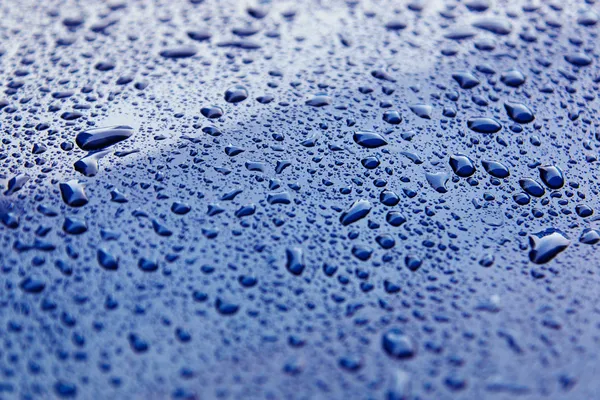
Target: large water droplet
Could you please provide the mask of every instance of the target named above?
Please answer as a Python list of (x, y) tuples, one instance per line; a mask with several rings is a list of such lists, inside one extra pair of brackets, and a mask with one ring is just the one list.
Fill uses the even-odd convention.
[(382, 341), (382, 345), (385, 352), (390, 356), (397, 359), (411, 359), (416, 353), (416, 346), (410, 337), (406, 335), (398, 328), (391, 328), (383, 336)]
[(467, 123), (468, 128), (476, 132), (481, 133), (489, 134), (498, 132), (502, 127), (499, 121), (494, 118), (488, 117), (473, 117), (468, 120)]
[(121, 125), (117, 126), (90, 129), (81, 132), (77, 135), (76, 140), (77, 145), (82, 149), (88, 151), (100, 150), (113, 145), (126, 139), (127, 139), (133, 135), (133, 128), (129, 126)]
[(171, 59), (175, 59), (188, 58), (193, 56), (197, 53), (197, 49), (193, 46), (179, 46), (181, 47), (176, 47), (165, 49), (160, 52), (160, 56)]
[(529, 255), (531, 261), (537, 264), (543, 264), (548, 262), (551, 260), (557, 255), (563, 251), (570, 245), (570, 241), (561, 231), (551, 228), (550, 228), (543, 231), (541, 231), (529, 236), (529, 241), (531, 248)]
[(371, 203), (367, 200), (356, 200), (349, 209), (341, 214), (340, 218), (340, 222), (345, 226), (349, 225), (367, 216), (371, 210)]
[(286, 249), (286, 269), (292, 274), (297, 276), (301, 275), (305, 268), (304, 255), (303, 250), (299, 247), (292, 247)]
[(461, 154), (451, 155), (449, 163), (455, 174), (461, 177), (468, 177), (473, 175), (476, 171), (473, 160), (471, 160), (468, 156)]
[(379, 134), (374, 132), (368, 131), (356, 131), (353, 136), (353, 140), (358, 144), (366, 148), (375, 148), (383, 146), (388, 144), (386, 140)]
[(508, 115), (513, 121), (523, 124), (531, 122), (534, 120), (534, 115), (531, 109), (524, 104), (520, 103), (507, 102), (504, 105)]
[(539, 169), (540, 177), (542, 181), (548, 188), (556, 190), (562, 188), (564, 185), (564, 178), (561, 169), (553, 165), (547, 165), (545, 166), (541, 166), (537, 169)]
[(59, 187), (60, 189), (63, 201), (68, 205), (72, 207), (80, 207), (85, 205), (88, 203), (88, 199), (85, 193), (84, 188), (77, 180), (72, 180), (65, 183), (60, 183)]
[(227, 102), (232, 103), (236, 103), (241, 102), (248, 98), (248, 91), (242, 86), (239, 85), (228, 88), (225, 93), (224, 98)]
[(473, 26), (480, 29), (493, 33), (497, 35), (506, 35), (510, 34), (512, 30), (512, 26), (508, 21), (493, 17), (485, 17), (487, 18), (482, 18), (473, 23)]
[(452, 76), (462, 89), (470, 89), (477, 86), (481, 83), (472, 73), (468, 72), (459, 72), (452, 75)]

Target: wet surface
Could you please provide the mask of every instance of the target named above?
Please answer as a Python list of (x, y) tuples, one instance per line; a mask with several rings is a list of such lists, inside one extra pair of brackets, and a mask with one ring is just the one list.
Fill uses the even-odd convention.
[(595, 398), (597, 391), (600, 268), (598, 88), (598, 6), (595, 2), (421, 1), (324, 1), (247, 3), (232, 1), (8, 1), (1, 3), (0, 184), (0, 398), (227, 399), (486, 399)]

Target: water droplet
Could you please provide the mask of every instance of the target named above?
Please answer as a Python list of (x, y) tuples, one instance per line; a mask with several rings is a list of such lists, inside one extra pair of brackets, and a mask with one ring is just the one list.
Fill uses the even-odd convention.
[(113, 145), (129, 138), (133, 135), (133, 128), (123, 125), (115, 126), (90, 129), (81, 132), (77, 135), (76, 140), (77, 145), (82, 149), (88, 151), (100, 150)]
[(105, 269), (113, 271), (118, 269), (119, 260), (106, 250), (101, 248), (97, 250), (97, 260), (100, 266)]
[(492, 176), (500, 179), (507, 178), (510, 174), (508, 167), (501, 163), (496, 161), (491, 161), (485, 160), (482, 161), (482, 165), (488, 174)]
[(248, 98), (248, 92), (243, 86), (237, 85), (227, 89), (224, 96), (225, 101), (232, 103), (238, 103), (243, 101)]
[(508, 115), (512, 120), (518, 123), (525, 124), (534, 121), (534, 115), (531, 109), (524, 104), (520, 103), (507, 102), (504, 105)]
[(72, 180), (65, 183), (60, 183), (59, 187), (61, 192), (62, 200), (68, 205), (72, 207), (82, 207), (88, 203), (88, 199), (84, 191), (84, 187), (76, 180)]
[(542, 181), (548, 188), (556, 190), (562, 188), (564, 185), (564, 178), (561, 169), (553, 165), (547, 165), (545, 166), (541, 166), (537, 169), (539, 169), (540, 177)]
[(545, 193), (545, 189), (538, 182), (531, 178), (524, 178), (518, 181), (522, 189), (530, 195), (536, 197), (542, 197)]
[(340, 221), (343, 226), (346, 226), (358, 221), (363, 218), (367, 216), (371, 210), (371, 203), (367, 200), (356, 200), (351, 206), (348, 210), (343, 212), (340, 217)]
[(181, 47), (176, 47), (165, 49), (160, 52), (160, 56), (170, 59), (177, 59), (193, 57), (197, 53), (197, 49), (193, 46), (179, 46)]
[(497, 35), (507, 35), (511, 33), (512, 29), (511, 24), (507, 21), (503, 20), (499, 18), (491, 17), (486, 17), (480, 19), (473, 23), (473, 26), (480, 29), (493, 33)]
[(489, 134), (498, 132), (502, 127), (499, 121), (494, 118), (488, 117), (473, 117), (468, 120), (467, 123), (468, 128), (476, 132), (481, 133)]
[(88, 230), (86, 222), (82, 220), (75, 218), (71, 217), (67, 217), (64, 222), (63, 229), (66, 233), (76, 235), (83, 234)]
[(386, 140), (379, 134), (374, 132), (368, 131), (356, 131), (353, 136), (353, 140), (358, 144), (366, 148), (377, 148), (388, 144)]
[(298, 247), (292, 247), (286, 249), (286, 259), (287, 257), (286, 265), (286, 269), (292, 274), (297, 276), (301, 275), (305, 268), (304, 255), (302, 249)]
[(217, 119), (223, 116), (223, 111), (221, 107), (212, 105), (214, 106), (210, 106), (201, 108), (201, 114), (205, 117), (211, 119)]
[(383, 115), (383, 120), (388, 123), (394, 125), (400, 124), (402, 121), (402, 117), (399, 113), (398, 111), (392, 110), (387, 110)]
[(515, 69), (512, 69), (505, 72), (501, 75), (501, 81), (506, 85), (510, 87), (518, 87), (525, 83), (526, 78), (520, 71)]
[(398, 328), (391, 328), (383, 335), (382, 344), (383, 348), (388, 355), (397, 359), (409, 359), (415, 356), (416, 352), (416, 346), (410, 337), (406, 335)]
[(472, 73), (468, 72), (459, 72), (452, 75), (453, 79), (457, 82), (462, 89), (470, 89), (479, 86), (480, 82)]
[(229, 302), (219, 297), (218, 297), (215, 302), (215, 307), (219, 314), (226, 316), (230, 316), (235, 314), (237, 313), (239, 309), (239, 305)]
[(586, 54), (580, 53), (571, 53), (564, 56), (565, 60), (571, 64), (580, 67), (587, 66), (591, 64), (593, 59)]
[(440, 193), (447, 193), (446, 185), (450, 178), (450, 174), (443, 172), (436, 173), (426, 173), (426, 179), (433, 189)]
[(201, 29), (196, 29), (198, 30), (188, 31), (187, 33), (188, 37), (193, 40), (198, 41), (204, 41), (208, 40), (212, 37), (211, 33), (207, 30)]
[(461, 154), (451, 155), (449, 163), (455, 174), (461, 177), (468, 177), (473, 175), (476, 171), (473, 160), (471, 160), (468, 156)]
[(406, 218), (401, 212), (397, 211), (389, 211), (386, 215), (386, 222), (392, 226), (397, 227), (401, 226), (403, 224), (408, 220)]
[(531, 261), (537, 264), (543, 264), (550, 261), (570, 245), (570, 241), (561, 231), (551, 228), (541, 231), (529, 236), (529, 241), (531, 248), (529, 255)]
[(421, 118), (426, 119), (431, 119), (431, 114), (434, 108), (430, 105), (422, 104), (415, 104), (417, 105), (412, 105), (409, 107), (413, 113)]
[(582, 231), (582, 232), (579, 239), (580, 243), (591, 245), (595, 244), (600, 242), (600, 231), (596, 229), (587, 228)]
[(34, 294), (40, 293), (45, 289), (46, 285), (43, 281), (29, 277), (21, 281), (22, 282), (18, 285), (24, 292)]
[(400, 200), (399, 196), (394, 192), (390, 190), (386, 189), (380, 193), (380, 202), (385, 205), (391, 207), (392, 207), (398, 204)]
[(317, 94), (310, 99), (305, 102), (306, 105), (314, 107), (322, 107), (330, 105), (332, 101), (331, 97), (330, 97), (325, 94)]

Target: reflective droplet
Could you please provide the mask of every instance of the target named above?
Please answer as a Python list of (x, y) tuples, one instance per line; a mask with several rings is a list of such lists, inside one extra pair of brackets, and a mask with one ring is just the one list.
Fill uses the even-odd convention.
[(513, 194), (513, 199), (517, 204), (522, 205), (526, 205), (530, 203), (531, 199), (529, 195), (525, 193), (518, 193), (514, 195)]
[(375, 70), (371, 72), (371, 74), (372, 76), (377, 79), (386, 81), (391, 82), (396, 82), (396, 79), (392, 78), (387, 72), (380, 70)]
[(499, 121), (494, 118), (488, 117), (473, 117), (468, 120), (467, 123), (468, 128), (476, 132), (481, 133), (489, 134), (498, 132), (502, 127)]
[(77, 388), (75, 384), (65, 381), (61, 380), (56, 382), (53, 386), (54, 391), (57, 396), (63, 398), (76, 398), (77, 394)]
[(233, 315), (237, 313), (239, 309), (239, 305), (230, 302), (218, 297), (215, 302), (215, 307), (218, 313), (222, 315), (229, 316)]
[(386, 215), (386, 222), (392, 226), (396, 227), (400, 226), (406, 222), (407, 220), (406, 218), (401, 212), (397, 211), (389, 211)]
[(398, 204), (400, 200), (399, 196), (394, 192), (390, 190), (384, 189), (380, 194), (380, 202), (385, 205), (391, 207), (392, 207)]
[(133, 128), (125, 125), (118, 126), (89, 129), (79, 133), (76, 138), (76, 144), (82, 149), (88, 151), (100, 150), (113, 145), (127, 139), (133, 135)]
[(225, 101), (232, 103), (236, 103), (244, 101), (248, 98), (248, 92), (243, 86), (237, 85), (227, 89), (224, 96)]
[(402, 121), (402, 117), (399, 113), (398, 111), (392, 110), (387, 110), (383, 115), (383, 120), (388, 123), (394, 125), (400, 124)]
[(385, 24), (386, 29), (393, 31), (397, 31), (405, 29), (407, 26), (406, 22), (404, 20), (396, 19)]
[(476, 171), (473, 160), (471, 160), (468, 156), (461, 154), (451, 155), (449, 163), (455, 174), (461, 177), (468, 177), (473, 175)]
[(91, 177), (95, 176), (99, 172), (99, 168), (98, 161), (103, 157), (111, 153), (109, 149), (104, 151), (99, 151), (88, 155), (79, 160), (74, 163), (74, 167), (76, 171), (81, 173), (87, 177)]
[(565, 60), (571, 64), (580, 67), (587, 66), (591, 64), (593, 59), (586, 54), (580, 53), (572, 53), (564, 56)]
[(518, 181), (522, 189), (530, 195), (534, 197), (542, 197), (545, 193), (545, 189), (538, 182), (531, 178), (524, 178)]
[(563, 251), (570, 245), (570, 241), (561, 231), (551, 228), (550, 228), (529, 236), (529, 241), (531, 249), (529, 255), (531, 261), (537, 264), (543, 264), (548, 262), (554, 258), (557, 255)]
[(382, 248), (387, 250), (392, 248), (395, 246), (395, 242), (394, 238), (390, 235), (384, 234), (385, 235), (380, 235), (376, 237), (376, 241), (381, 247)]
[(373, 169), (377, 168), (380, 164), (380, 162), (378, 158), (374, 156), (370, 156), (361, 160), (361, 164), (366, 168), (369, 169)]
[(593, 215), (594, 211), (591, 207), (585, 204), (578, 204), (576, 207), (576, 212), (579, 217), (584, 218), (591, 217), (589, 216)]
[(368, 131), (356, 131), (353, 136), (353, 140), (358, 144), (366, 148), (377, 148), (388, 144), (386, 140), (379, 134), (374, 132)]
[(525, 124), (534, 121), (534, 115), (531, 109), (525, 105), (521, 103), (516, 103), (508, 102), (504, 104), (504, 105), (508, 115), (512, 120), (518, 123)]
[(322, 107), (330, 105), (332, 102), (332, 98), (324, 94), (317, 94), (310, 99), (305, 102), (306, 105), (314, 107)]
[(371, 210), (371, 203), (367, 200), (356, 200), (351, 206), (348, 210), (343, 212), (340, 217), (340, 221), (343, 226), (349, 225), (367, 216)]
[(472, 28), (468, 27), (458, 27), (451, 30), (443, 36), (446, 38), (451, 40), (460, 41), (464, 40), (469, 39), (477, 35), (477, 34)]
[(587, 228), (586, 227), (581, 234), (579, 239), (580, 243), (591, 245), (595, 244), (600, 242), (600, 231), (596, 229)]
[(353, 256), (362, 261), (366, 261), (370, 259), (373, 253), (373, 249), (371, 247), (364, 245), (354, 245), (352, 248), (351, 252)]
[(405, 257), (405, 264), (407, 268), (413, 272), (415, 272), (420, 268), (422, 264), (422, 260), (418, 257), (416, 255), (410, 254)]
[(138, 263), (138, 267), (141, 271), (146, 272), (153, 272), (158, 270), (158, 263), (154, 261), (143, 257), (139, 259)]
[(200, 29), (199, 30), (189, 31), (187, 33), (188, 37), (193, 40), (198, 41), (205, 41), (210, 39), (212, 35), (211, 34), (208, 30), (204, 30)]
[(480, 29), (493, 33), (497, 35), (506, 35), (510, 34), (512, 30), (512, 25), (507, 21), (499, 18), (489, 17), (485, 17), (487, 18), (482, 18), (473, 23), (473, 26)]
[(9, 180), (7, 185), (7, 189), (4, 193), (4, 195), (9, 196), (22, 189), (27, 182), (28, 182), (30, 178), (28, 175), (24, 174), (18, 174)]
[(297, 276), (301, 275), (304, 269), (305, 269), (304, 256), (302, 249), (299, 247), (292, 247), (286, 249), (286, 259), (287, 257), (286, 265), (286, 269), (292, 274)]
[(479, 12), (483, 12), (487, 10), (490, 6), (490, 4), (489, 0), (470, 0), (466, 2), (465, 1), (465, 6), (470, 10), (468, 11)]
[(61, 192), (62, 200), (68, 205), (72, 207), (80, 207), (85, 205), (88, 203), (88, 199), (85, 193), (84, 188), (77, 180), (72, 180), (65, 183), (60, 183), (59, 187)]
[(284, 192), (276, 193), (269, 193), (267, 196), (267, 202), (272, 205), (279, 204), (290, 204), (291, 202), (291, 197), (289, 193), (290, 192), (285, 191)]
[(29, 277), (27, 277), (20, 282), (19, 286), (24, 292), (34, 294), (40, 293), (45, 289), (46, 285), (43, 281)]
[(97, 260), (100, 266), (106, 270), (114, 271), (118, 269), (119, 264), (119, 260), (106, 250), (101, 248), (97, 250)]
[(564, 178), (561, 169), (553, 165), (539, 166), (538, 168), (542, 182), (549, 188), (556, 190), (562, 188), (564, 185)]
[(415, 104), (417, 105), (412, 105), (409, 107), (410, 109), (413, 113), (421, 118), (426, 119), (431, 119), (431, 114), (434, 108), (430, 105), (424, 104)]
[(75, 218), (71, 217), (67, 217), (64, 222), (63, 227), (64, 232), (69, 234), (78, 235), (86, 232), (88, 228), (86, 222), (82, 220)]
[(577, 21), (579, 25), (589, 27), (589, 26), (593, 26), (597, 24), (600, 17), (599, 16), (595, 11), (591, 10), (588, 10), (583, 12), (578, 16)]
[(181, 47), (176, 47), (165, 49), (160, 52), (160, 56), (171, 59), (175, 59), (188, 58), (193, 56), (197, 53), (197, 49), (192, 46), (179, 46)]
[(437, 192), (442, 193), (447, 193), (446, 185), (450, 178), (450, 174), (443, 172), (439, 172), (437, 173), (426, 173), (426, 178), (428, 182)]
[(416, 352), (416, 346), (410, 337), (406, 335), (398, 328), (391, 328), (383, 336), (382, 341), (382, 345), (385, 352), (390, 356), (397, 359), (409, 359), (415, 356)]
[(223, 111), (221, 107), (217, 106), (207, 106), (209, 107), (205, 107), (201, 108), (201, 114), (205, 117), (211, 119), (215, 119), (219, 118), (223, 116)]
[(494, 177), (501, 179), (506, 178), (510, 175), (508, 167), (501, 163), (496, 161), (489, 161), (485, 160), (481, 163), (487, 173)]
[(526, 78), (520, 71), (515, 69), (512, 69), (505, 72), (501, 75), (501, 81), (506, 85), (510, 87), (518, 87), (525, 83)]
[(470, 89), (477, 86), (481, 83), (472, 73), (468, 72), (459, 72), (452, 75), (452, 76), (462, 89)]
[(188, 205), (183, 203), (175, 202), (174, 202), (171, 207), (171, 211), (176, 214), (180, 215), (184, 215), (188, 213), (191, 209), (192, 208)]
[(148, 343), (145, 341), (138, 335), (134, 333), (132, 333), (128, 335), (128, 339), (131, 349), (136, 353), (144, 353), (148, 351), (149, 347)]
[(340, 358), (338, 363), (340, 367), (344, 370), (348, 372), (352, 372), (353, 373), (359, 371), (363, 366), (363, 360), (359, 356), (353, 355), (349, 355)]

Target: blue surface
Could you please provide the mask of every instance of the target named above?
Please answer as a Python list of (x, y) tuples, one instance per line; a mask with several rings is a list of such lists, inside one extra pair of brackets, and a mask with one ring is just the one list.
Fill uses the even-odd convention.
[(0, 3), (0, 132), (0, 182), (4, 187), (0, 199), (0, 399), (8, 399), (542, 399), (595, 399), (599, 391), (599, 230), (598, 31), (599, 8), (595, 2), (529, 2), (493, 0), (439, 1), (277, 1), (252, 4), (242, 1), (7, 1)]

